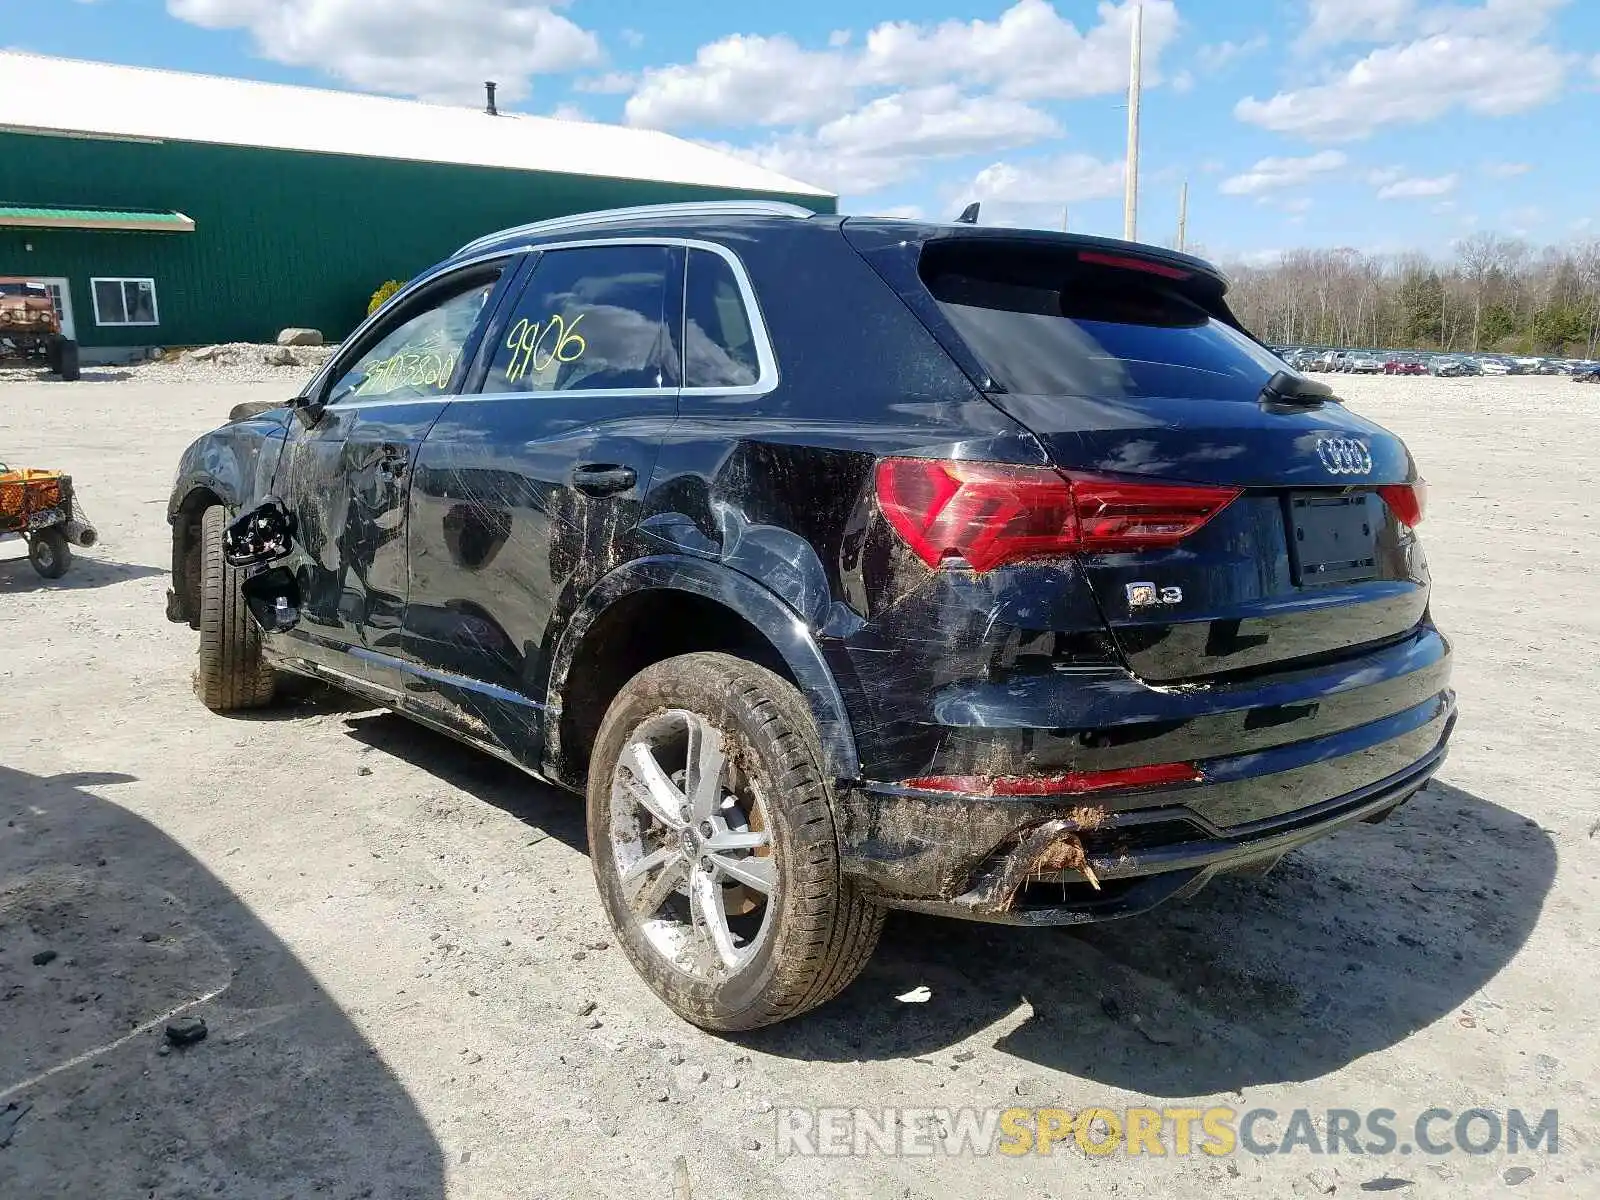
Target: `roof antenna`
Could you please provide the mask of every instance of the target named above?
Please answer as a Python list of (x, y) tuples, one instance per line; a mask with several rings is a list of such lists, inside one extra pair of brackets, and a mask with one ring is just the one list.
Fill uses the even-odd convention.
[(980, 208), (980, 202), (974, 202), (965, 208), (957, 219), (957, 223), (972, 225), (977, 225)]
[(496, 99), (497, 83), (493, 81), (486, 81), (485, 86), (487, 94), (487, 105), (485, 111), (487, 115), (494, 116), (499, 115), (496, 103)]

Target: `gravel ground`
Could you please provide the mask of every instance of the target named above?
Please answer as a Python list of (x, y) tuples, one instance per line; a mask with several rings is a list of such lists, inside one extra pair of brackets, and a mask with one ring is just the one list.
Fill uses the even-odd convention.
[[(1600, 803), (1593, 780), (1600, 631), (1600, 466), (1592, 445), (1600, 391), (1544, 380), (1339, 379), (1352, 404), (1405, 434), (1433, 484), (1425, 537), (1437, 577), (1436, 616), (1455, 639), (1463, 719), (1439, 782), (1386, 825), (1356, 828), (1295, 854), (1264, 880), (1229, 879), (1181, 908), (1089, 931), (1025, 932), (892, 916), (878, 958), (846, 997), (805, 1019), (734, 1041), (707, 1036), (669, 1016), (611, 946), (589, 875), (579, 803), (454, 744), (321, 691), (249, 720), (208, 715), (190, 694), (194, 635), (162, 620), (169, 539), (163, 509), (180, 448), (241, 401), (290, 395), (306, 371), (250, 368), (267, 381), (233, 386), (225, 372), (151, 367), (88, 373), (81, 384), (0, 380), (0, 459), (71, 471), (105, 539), (58, 585), (38, 581), (11, 542), (0, 553), (0, 1196), (546, 1197), (608, 1194), (624, 1179), (648, 1194), (709, 1197), (1160, 1196), (1575, 1196), (1600, 1194), (1600, 1050), (1592, 1018), (1600, 973)], [(1137, 1157), (778, 1157), (773, 1105), (1173, 1106), (1329, 1110), (1560, 1109), (1560, 1155)], [(184, 1049), (164, 1046), (166, 1014), (204, 1017), (210, 1036)]]

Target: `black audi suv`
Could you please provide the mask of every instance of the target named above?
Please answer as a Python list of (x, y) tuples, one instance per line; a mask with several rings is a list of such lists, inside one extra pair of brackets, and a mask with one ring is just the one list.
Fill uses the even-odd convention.
[(1356, 821), (1378, 821), (1415, 794), (1441, 763), (1455, 717), (1448, 644), (1429, 617), (1429, 577), (1417, 535), (1425, 489), (1403, 443), (1291, 370), (1239, 326), (1221, 274), (1204, 261), (1148, 246), (1044, 232), (824, 216), (777, 203), (726, 202), (613, 211), (545, 222), (484, 237), (418, 277), (359, 328), (297, 398), (280, 407), (248, 406), (185, 452), (173, 496), (173, 618), (200, 631), (198, 692), (217, 711), (270, 704), (282, 672), (324, 679), (586, 796), (593, 871), (621, 945), (662, 998), (690, 1021), (726, 1031), (774, 1023), (828, 1000), (856, 977), (893, 907), (1028, 926), (1140, 914)]

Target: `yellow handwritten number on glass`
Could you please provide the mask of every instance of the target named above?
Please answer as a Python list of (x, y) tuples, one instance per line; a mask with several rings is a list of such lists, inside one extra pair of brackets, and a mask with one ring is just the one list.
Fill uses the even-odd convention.
[[(555, 362), (565, 364), (577, 361), (587, 351), (586, 339), (576, 331), (585, 314), (581, 314), (568, 323), (562, 315), (554, 314), (544, 323), (531, 323), (525, 318), (519, 319), (512, 328), (505, 344), (514, 353), (506, 368), (506, 381), (513, 384), (523, 379), (530, 371), (541, 374)], [(552, 346), (550, 339), (552, 334), (556, 335)]]

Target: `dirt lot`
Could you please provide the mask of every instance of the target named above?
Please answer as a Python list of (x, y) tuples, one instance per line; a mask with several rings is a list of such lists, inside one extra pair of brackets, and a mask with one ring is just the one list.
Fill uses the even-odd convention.
[[(163, 510), (179, 450), (241, 400), (285, 395), (290, 385), (155, 384), (138, 372), (88, 372), (83, 383), (0, 382), (0, 459), (71, 470), (105, 541), (57, 585), (38, 581), (12, 542), (0, 554), (0, 1197), (587, 1197), (631, 1186), (654, 1197), (1324, 1195), (1559, 1196), (1600, 1195), (1600, 1048), (1593, 1011), (1600, 980), (1600, 814), (1593, 732), (1600, 723), (1600, 390), (1545, 380), (1338, 380), (1352, 404), (1405, 434), (1433, 486), (1425, 538), (1436, 574), (1436, 616), (1455, 639), (1463, 719), (1442, 778), (1389, 824), (1353, 830), (1294, 855), (1265, 880), (1229, 880), (1181, 909), (1083, 932), (1024, 932), (893, 917), (874, 965), (844, 998), (807, 1019), (734, 1042), (704, 1035), (669, 1016), (607, 942), (575, 801), (406, 723), (323, 695), (253, 720), (209, 716), (190, 694), (194, 635), (162, 619), (169, 540)], [(1560, 1155), (1109, 1157), (814, 1158), (776, 1155), (774, 1106), (1173, 1106), (1276, 1110), (1395, 1109), (1402, 1132), (1426, 1108), (1560, 1110)], [(163, 1053), (164, 1016), (202, 1014), (212, 1032), (197, 1046)], [(923, 985), (927, 1003), (896, 1000)]]

